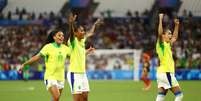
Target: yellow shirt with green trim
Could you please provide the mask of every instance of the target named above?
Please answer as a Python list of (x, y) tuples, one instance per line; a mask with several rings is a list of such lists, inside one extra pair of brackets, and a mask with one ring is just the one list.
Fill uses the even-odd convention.
[(161, 73), (162, 72), (169, 72), (174, 73), (175, 71), (174, 61), (173, 59), (171, 47), (171, 44), (166, 42), (160, 42), (158, 38), (158, 40), (156, 46), (156, 51), (158, 55), (160, 62), (160, 64), (158, 68), (157, 67), (157, 72)]
[(66, 57), (70, 55), (70, 48), (63, 44), (62, 43), (59, 47), (56, 43), (50, 43), (48, 44), (47, 44), (41, 49), (40, 54), (41, 55), (45, 58), (45, 64), (46, 68), (44, 78), (46, 80), (56, 80), (63, 81), (65, 80), (64, 71)]
[(69, 68), (69, 72), (81, 73), (85, 73), (86, 71), (85, 67), (86, 63), (85, 60), (86, 62), (86, 57), (85, 42), (86, 38), (79, 40), (75, 37), (74, 36), (73, 40), (68, 42), (70, 48), (71, 48), (70, 63)]

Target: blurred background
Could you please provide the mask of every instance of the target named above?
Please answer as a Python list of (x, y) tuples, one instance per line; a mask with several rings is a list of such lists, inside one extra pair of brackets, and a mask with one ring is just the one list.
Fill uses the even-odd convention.
[[(108, 90), (111, 85), (120, 84), (124, 84), (117, 89), (122, 89), (120, 92), (128, 94), (117, 99), (114, 101), (132, 101), (133, 96), (136, 92), (143, 93), (140, 88), (144, 85), (140, 82), (133, 82), (135, 81), (139, 81), (142, 73), (142, 54), (146, 53), (151, 57), (150, 61), (150, 73), (149, 77), (153, 80), (153, 86), (150, 93), (151, 95), (143, 97), (135, 96), (136, 98), (140, 97), (138, 101), (150, 101), (150, 99), (154, 100), (155, 94), (157, 90), (155, 79), (156, 69), (158, 65), (158, 60), (155, 49), (158, 20), (158, 15), (161, 11), (166, 14), (164, 21), (164, 26), (168, 26), (173, 30), (174, 26), (173, 19), (177, 17), (180, 19), (180, 27), (178, 40), (173, 46), (173, 55), (175, 60), (176, 70), (176, 76), (178, 80), (182, 80), (181, 83), (189, 94), (190, 96), (183, 100), (188, 101), (199, 96), (195, 95), (201, 93), (200, 89), (201, 71), (201, 0), (0, 0), (0, 81), (0, 88), (3, 88), (1, 93), (6, 93), (0, 97), (0, 98), (9, 101), (25, 101), (23, 100), (16, 100), (20, 97), (13, 97), (16, 99), (8, 99), (6, 94), (12, 92), (19, 92), (37, 91), (34, 83), (41, 85), (45, 91), (45, 89), (41, 83), (43, 79), (43, 75), (45, 69), (43, 59), (38, 63), (27, 66), (22, 74), (17, 73), (16, 71), (20, 64), (27, 60), (38, 52), (44, 44), (49, 31), (56, 28), (62, 30), (68, 37), (68, 23), (67, 18), (70, 13), (78, 14), (77, 22), (83, 24), (86, 29), (89, 29), (97, 18), (101, 18), (104, 22), (104, 24), (98, 27), (94, 36), (87, 41), (86, 49), (91, 45), (97, 49), (94, 54), (88, 55), (87, 60), (87, 70), (88, 76), (91, 81), (92, 89), (92, 94), (90, 96), (91, 101), (97, 101), (97, 97), (105, 101), (113, 100), (114, 97), (101, 95), (100, 92), (104, 92)], [(31, 87), (24, 90), (17, 90), (14, 85), (18, 83), (24, 87), (30, 85)], [(105, 90), (99, 91), (95, 90), (100, 83), (106, 86)], [(66, 70), (67, 72), (69, 62), (67, 60), (66, 65)], [(129, 87), (124, 89), (123, 90), (123, 85), (130, 85)], [(42, 97), (36, 101), (42, 101), (43, 97)], [(133, 89), (134, 94), (128, 88)], [(29, 95), (21, 95), (25, 98)], [(26, 83), (20, 80), (29, 81)], [(190, 89), (188, 88), (194, 86), (195, 88)], [(12, 86), (12, 90), (8, 90)], [(197, 91), (196, 94), (192, 92)], [(197, 100), (194, 101), (199, 101), (199, 97)], [(94, 90), (97, 93), (93, 93)], [(44, 99), (48, 99), (45, 96)]]

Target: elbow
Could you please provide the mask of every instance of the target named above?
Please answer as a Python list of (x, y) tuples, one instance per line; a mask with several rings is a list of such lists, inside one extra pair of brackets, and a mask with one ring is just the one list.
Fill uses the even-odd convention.
[(93, 36), (93, 32), (92, 34), (91, 32), (87, 34), (87, 37), (89, 37)]

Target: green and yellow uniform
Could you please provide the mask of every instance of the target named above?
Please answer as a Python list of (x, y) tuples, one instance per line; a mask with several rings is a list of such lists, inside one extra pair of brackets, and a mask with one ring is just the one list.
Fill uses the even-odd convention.
[(70, 48), (63, 44), (59, 45), (58, 45), (55, 43), (49, 43), (44, 46), (40, 52), (40, 53), (45, 59), (45, 64), (46, 68), (44, 78), (46, 80), (56, 80), (63, 81), (65, 80), (64, 71), (65, 62), (67, 55), (70, 55)]
[(69, 70), (67, 76), (69, 84), (71, 89), (71, 93), (74, 94), (80, 94), (80, 92), (88, 92), (90, 91), (89, 87), (88, 78), (87, 79), (85, 64), (86, 66), (86, 57), (85, 42), (86, 38), (79, 40), (75, 37), (70, 41), (69, 45), (71, 49), (70, 62)]
[(80, 73), (84, 73), (86, 72), (85, 68), (86, 62), (85, 64), (86, 58), (85, 42), (86, 38), (79, 40), (78, 40), (75, 36), (71, 42), (69, 42), (69, 45), (72, 51), (71, 50), (70, 61), (69, 72)]
[(172, 55), (171, 44), (166, 42), (160, 42), (158, 39), (156, 46), (156, 51), (158, 55), (160, 62), (160, 64), (158, 68), (157, 67), (157, 72), (161, 73), (166, 72), (174, 73), (175, 71), (174, 61)]

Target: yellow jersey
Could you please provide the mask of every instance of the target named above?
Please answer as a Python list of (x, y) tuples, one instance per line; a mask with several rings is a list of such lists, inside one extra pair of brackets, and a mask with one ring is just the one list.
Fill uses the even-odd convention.
[(47, 44), (41, 49), (40, 54), (41, 55), (45, 58), (45, 66), (46, 66), (44, 78), (46, 80), (55, 80), (64, 81), (65, 79), (65, 75), (64, 77), (65, 73), (64, 72), (65, 62), (67, 55), (70, 55), (70, 48), (63, 44), (62, 43), (59, 47), (56, 43), (50, 43), (48, 44)]
[(158, 39), (157, 41), (156, 48), (156, 52), (157, 52), (160, 63), (159, 67), (157, 68), (157, 72), (169, 72), (174, 73), (175, 71), (174, 61), (173, 59), (171, 47), (171, 44), (166, 42), (160, 42)]
[(75, 37), (74, 36), (72, 41), (69, 41), (69, 47), (71, 48), (70, 63), (69, 68), (69, 72), (81, 73), (85, 73), (86, 71), (85, 67), (86, 63), (85, 64), (86, 60), (86, 56), (85, 43), (86, 38), (79, 40)]

